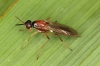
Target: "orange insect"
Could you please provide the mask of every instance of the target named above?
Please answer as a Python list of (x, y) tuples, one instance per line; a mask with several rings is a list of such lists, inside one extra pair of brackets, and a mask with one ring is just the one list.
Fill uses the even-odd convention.
[[(44, 42), (44, 44), (40, 49), (37, 59), (39, 58), (41, 51), (43, 48), (47, 43), (50, 39), (48, 35), (46, 34), (49, 32), (54, 33), (54, 35), (58, 36), (63, 44), (72, 51), (72, 49), (67, 46), (61, 38), (60, 35), (69, 36), (78, 37), (78, 32), (72, 28), (68, 26), (57, 23), (57, 21), (53, 22), (50, 21), (50, 18), (49, 18), (45, 20), (36, 20), (32, 22), (33, 21), (28, 20), (25, 22), (24, 22), (17, 17), (15, 18), (17, 18), (23, 23), (21, 24), (15, 24), (18, 25), (25, 25), (27, 29), (29, 29), (31, 32), (32, 28), (36, 28), (34, 29), (38, 30), (38, 32), (44, 33), (48, 40), (47, 40), (45, 44)], [(37, 32), (34, 33), (30, 36), (28, 40), (29, 40), (31, 36), (35, 35)]]

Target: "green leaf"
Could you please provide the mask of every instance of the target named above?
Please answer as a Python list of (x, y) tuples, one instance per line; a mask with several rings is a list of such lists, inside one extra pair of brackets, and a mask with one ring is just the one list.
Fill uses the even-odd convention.
[(8, 8), (11, 9), (9, 8), (10, 6), (15, 0), (9, 0), (7, 3), (7, 0), (0, 0), (0, 16), (1, 16), (5, 13), (7, 12), (5, 12)]
[[(0, 66), (100, 66), (100, 0), (58, 0), (19, 0), (0, 20)], [(26, 44), (29, 36), (36, 31), (34, 28), (32, 32), (27, 31), (25, 26), (15, 26), (15, 24), (21, 24), (21, 23), (15, 16), (19, 17), (22, 21), (24, 21), (31, 20), (31, 21), (43, 19), (42, 20), (48, 19), (46, 18), (50, 17), (52, 22), (57, 21), (58, 21), (58, 23), (64, 24), (76, 29), (81, 37), (76, 38), (74, 37), (61, 36), (63, 40), (68, 46), (74, 50), (72, 51), (71, 51), (65, 47), (59, 39), (58, 37), (54, 36), (53, 36), (49, 34), (50, 40), (43, 49), (40, 56), (38, 60), (36, 59), (38, 55), (38, 53), (41, 47), (47, 40), (47, 38), (41, 33), (35, 34), (37, 35), (32, 36), (28, 44), (22, 50), (21, 47)], [(20, 30), (25, 30), (23, 31), (18, 31)]]

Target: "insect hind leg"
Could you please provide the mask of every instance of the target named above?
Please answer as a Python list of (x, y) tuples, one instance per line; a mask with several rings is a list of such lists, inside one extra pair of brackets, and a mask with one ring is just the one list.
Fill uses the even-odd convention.
[(61, 41), (64, 46), (65, 44), (65, 47), (72, 51), (72, 50), (62, 39), (58, 34), (54, 34), (57, 36), (58, 36)]

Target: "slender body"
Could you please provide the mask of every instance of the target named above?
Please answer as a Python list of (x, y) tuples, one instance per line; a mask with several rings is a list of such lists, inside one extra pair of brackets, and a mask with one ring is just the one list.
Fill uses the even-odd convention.
[(49, 32), (53, 32), (60, 35), (71, 36), (76, 36), (77, 37), (78, 36), (78, 32), (72, 28), (68, 26), (60, 24), (56, 22), (51, 22), (48, 20), (37, 20), (32, 22), (29, 20), (28, 20), (23, 24), (16, 24), (19, 25), (26, 25), (26, 28), (31, 30), (33, 28), (37, 29), (38, 31), (44, 33)]
[[(68, 48), (71, 50), (73, 50), (69, 48), (64, 42), (61, 38), (60, 35), (69, 36), (78, 37), (78, 32), (72, 28), (68, 26), (57, 23), (57, 21), (53, 22), (50, 21), (50, 18), (49, 18), (45, 20), (36, 20), (32, 22), (33, 21), (28, 20), (25, 22), (24, 22), (17, 17), (15, 18), (17, 18), (23, 23), (21, 24), (15, 24), (18, 25), (25, 25), (27, 29), (32, 30), (32, 28), (36, 28), (34, 29), (38, 30), (38, 32), (44, 33), (48, 40), (47, 40), (45, 44), (44, 42), (44, 44), (41, 48), (38, 55), (37, 60), (39, 58), (40, 54), (41, 51), (44, 46), (46, 45), (50, 38), (48, 37), (47, 33), (50, 32), (54, 33), (54, 35), (57, 35), (60, 39), (63, 44)], [(29, 38), (35, 34), (34, 32)]]

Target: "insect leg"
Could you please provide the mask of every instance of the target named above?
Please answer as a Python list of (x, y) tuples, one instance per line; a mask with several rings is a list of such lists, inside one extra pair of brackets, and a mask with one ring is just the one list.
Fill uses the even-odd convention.
[(49, 23), (50, 21), (50, 17), (46, 19)]
[(26, 44), (24, 44), (21, 48), (23, 49), (28, 43), (31, 37), (38, 33), (37, 31), (33, 33), (29, 36), (27, 41)]
[(64, 46), (65, 44), (65, 47), (72, 51), (72, 50), (61, 38), (58, 34), (56, 34), (60, 39), (63, 44)]
[(44, 47), (48, 42), (50, 40), (49, 36), (45, 33), (44, 33), (47, 39), (48, 39), (42, 46), (39, 51), (37, 59), (37, 61), (40, 56), (41, 52)]
[(19, 31), (26, 31), (21, 29), (20, 29)]
[(29, 41), (31, 37), (38, 33), (37, 31), (33, 33), (29, 36), (28, 41)]

